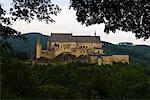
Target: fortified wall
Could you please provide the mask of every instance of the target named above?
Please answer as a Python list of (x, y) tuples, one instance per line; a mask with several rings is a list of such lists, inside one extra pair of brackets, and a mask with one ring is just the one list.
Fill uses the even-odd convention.
[[(67, 54), (75, 56), (76, 58), (80, 58), (78, 57), (83, 56), (82, 61), (83, 63), (84, 61), (84, 56), (86, 56), (86, 58), (85, 62), (92, 64), (96, 64), (103, 65), (108, 64), (112, 65), (114, 61), (115, 62), (117, 63), (120, 62), (125, 63), (129, 63), (129, 56), (127, 55), (116, 55), (104, 54), (102, 48), (102, 44), (99, 36), (74, 36), (70, 33), (52, 33), (47, 42), (47, 48), (46, 50), (42, 50), (42, 45), (40, 42), (40, 40), (37, 41), (36, 46), (36, 54), (35, 52), (36, 59), (44, 58), (48, 60), (45, 61), (50, 61), (54, 59), (58, 56), (62, 54)], [(70, 62), (71, 60), (69, 61), (63, 61), (66, 62)], [(87, 59), (88, 57), (88, 61)]]

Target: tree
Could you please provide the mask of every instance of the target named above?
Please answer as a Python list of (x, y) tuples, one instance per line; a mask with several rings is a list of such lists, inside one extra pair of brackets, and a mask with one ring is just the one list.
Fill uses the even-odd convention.
[(57, 15), (60, 11), (61, 10), (58, 6), (51, 3), (51, 0), (13, 0), (13, 3), (11, 9), (10, 7), (9, 15), (10, 13), (9, 18), (6, 11), (2, 8), (2, 4), (0, 2), (0, 36), (2, 36), (0, 42), (0, 46), (2, 47), (7, 45), (4, 45), (9, 43), (4, 42), (8, 37), (17, 36), (21, 36), (20, 32), (17, 31), (9, 27), (11, 26), (14, 21), (19, 20), (24, 20), (28, 22), (30, 22), (34, 19), (36, 18), (40, 21), (44, 20), (47, 23), (51, 22), (55, 22), (54, 19), (52, 19), (51, 15)]
[(150, 1), (148, 0), (71, 0), (71, 4), (70, 7), (72, 7), (75, 11), (76, 9), (76, 14), (78, 22), (81, 22), (82, 24), (86, 24), (87, 26), (95, 24), (99, 24), (104, 23), (105, 25), (105, 29), (103, 30), (107, 33), (109, 33), (111, 31), (115, 33), (118, 28), (118, 30), (127, 31), (125, 32), (130, 31), (134, 33), (136, 38), (141, 38), (148, 39), (150, 36)]
[(6, 15), (6, 11), (2, 8), (2, 4), (0, 4), (0, 30), (1, 36), (7, 37), (15, 34), (17, 35), (21, 34), (19, 32), (14, 30), (11, 28), (5, 25), (10, 25), (14, 22), (12, 21), (20, 20), (18, 19), (24, 20), (28, 22), (30, 22), (34, 19), (36, 18), (40, 21), (44, 20), (45, 21), (47, 22), (45, 23), (51, 22), (55, 22), (54, 19), (51, 18), (51, 15), (56, 15), (57, 17), (57, 15), (60, 11), (61, 9), (57, 6), (59, 5), (55, 5), (51, 3), (51, 0), (13, 0), (13, 3), (9, 13), (10, 13), (10, 17), (7, 17)]
[(25, 99), (40, 98), (40, 90), (37, 83), (39, 83), (36, 81), (36, 77), (34, 77), (33, 72), (31, 66), (27, 65), (24, 63), (17, 60), (15, 60), (11, 61), (10, 58), (7, 58), (3, 57), (1, 66), (2, 66), (1, 69), (1, 99)]

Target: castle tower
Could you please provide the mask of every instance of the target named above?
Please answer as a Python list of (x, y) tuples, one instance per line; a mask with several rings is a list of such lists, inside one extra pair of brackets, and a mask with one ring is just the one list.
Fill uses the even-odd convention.
[(51, 44), (49, 40), (47, 42), (47, 50), (50, 50), (51, 48)]
[(39, 37), (36, 43), (36, 48), (35, 53), (36, 55), (35, 54), (36, 59), (41, 57), (41, 51), (42, 47), (40, 42), (40, 38)]

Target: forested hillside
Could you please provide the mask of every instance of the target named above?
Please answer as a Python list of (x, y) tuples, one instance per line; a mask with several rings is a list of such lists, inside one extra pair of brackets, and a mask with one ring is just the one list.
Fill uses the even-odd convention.
[(15, 51), (23, 52), (28, 53), (26, 54), (30, 57), (28, 58), (33, 58), (34, 56), (35, 49), (35, 45), (38, 39), (40, 39), (40, 41), (42, 44), (42, 48), (45, 49), (46, 49), (48, 37), (50, 36), (42, 35), (41, 33), (37, 33), (33, 32), (34, 33), (27, 33), (22, 36), (26, 38), (27, 39), (23, 40), (15, 38), (9, 38), (8, 40), (11, 45), (11, 46), (14, 50)]
[(105, 53), (114, 54), (125, 54), (130, 55), (130, 61), (136, 63), (143, 63), (150, 64), (150, 46), (144, 45), (139, 45), (129, 46), (125, 46), (115, 45), (107, 42), (103, 42), (103, 48)]

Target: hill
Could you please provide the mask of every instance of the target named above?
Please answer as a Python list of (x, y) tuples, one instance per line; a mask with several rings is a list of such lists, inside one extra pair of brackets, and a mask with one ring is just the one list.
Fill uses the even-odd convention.
[(141, 62), (139, 63), (143, 63), (150, 64), (150, 46), (144, 45), (140, 45), (128, 46), (124, 46), (116, 45), (106, 42), (103, 41), (102, 44), (103, 42), (103, 48), (105, 53), (114, 54), (125, 54), (130, 55), (130, 58), (131, 62), (137, 63)]
[(27, 39), (23, 40), (18, 39), (14, 38), (16, 39), (13, 38), (9, 38), (8, 40), (11, 45), (11, 46), (15, 51), (26, 52), (27, 53), (29, 57), (34, 57), (35, 47), (36, 42), (39, 38), (42, 44), (42, 48), (45, 49), (46, 49), (48, 37), (50, 36), (42, 35), (41, 33), (35, 32), (31, 32), (33, 33), (27, 33), (22, 35)]
[[(131, 62), (138, 63), (142, 63), (140, 62), (144, 63), (143, 62), (147, 64), (150, 64), (150, 46), (144, 45), (127, 46), (124, 46), (116, 45), (106, 42), (102, 41), (103, 45), (104, 52), (108, 54), (126, 54), (130, 55), (130, 58)], [(8, 40), (11, 44), (12, 48), (16, 51), (26, 52), (27, 53), (29, 57), (34, 57), (35, 48), (36, 40), (37, 42), (38, 38), (40, 38), (42, 45), (42, 49), (46, 49), (48, 37), (50, 36), (42, 35), (41, 33), (37, 33), (33, 32), (31, 33), (27, 33), (23, 35), (23, 36), (27, 38), (27, 40), (22, 40), (11, 38), (8, 39)]]

